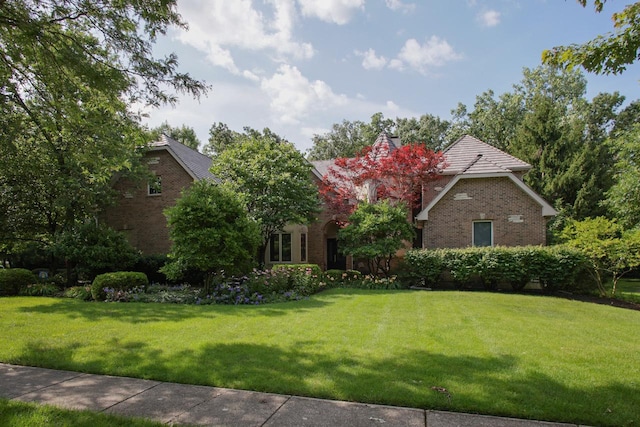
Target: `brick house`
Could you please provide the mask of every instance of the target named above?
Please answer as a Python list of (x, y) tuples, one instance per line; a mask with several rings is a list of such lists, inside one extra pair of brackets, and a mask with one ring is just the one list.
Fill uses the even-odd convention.
[[(522, 177), (532, 166), (471, 136), (463, 136), (444, 151), (448, 165), (440, 178), (423, 186), (421, 210), (416, 213), (415, 222), (418, 233), (414, 246), (428, 248), (492, 245), (512, 246), (545, 244), (547, 220), (557, 213), (552, 207), (523, 182)], [(117, 203), (103, 213), (102, 219), (113, 228), (126, 233), (130, 242), (146, 255), (167, 254), (171, 247), (164, 210), (175, 203), (183, 189), (200, 179), (216, 179), (209, 171), (212, 162), (210, 158), (162, 134), (159, 141), (153, 143), (143, 158), (155, 178), (147, 184), (137, 185), (124, 179), (118, 180), (114, 187), (118, 195)], [(308, 225), (291, 224), (273, 236), (267, 248), (265, 264), (286, 263), (314, 263), (325, 269), (346, 269), (358, 268), (350, 258), (340, 255), (337, 237), (339, 218), (325, 209), (318, 216), (316, 221)], [(334, 160), (312, 162), (312, 177), (319, 184)], [(399, 146), (399, 140), (381, 132), (374, 144), (384, 144), (385, 149), (392, 150)]]
[(448, 164), (440, 179), (423, 186), (422, 210), (416, 217), (417, 227), (422, 230), (422, 248), (451, 248), (473, 246), (507, 246), (542, 245), (546, 243), (546, 228), (548, 220), (558, 213), (546, 201), (523, 182), (523, 175), (532, 168), (529, 164), (473, 137), (466, 135), (449, 146), (444, 152)]
[[(506, 246), (537, 245), (546, 244), (546, 228), (548, 220), (558, 212), (523, 182), (523, 175), (532, 168), (529, 164), (473, 137), (467, 135), (456, 141), (444, 151), (447, 165), (440, 178), (423, 186), (421, 206), (415, 217), (417, 237), (413, 247), (434, 248), (457, 248), (473, 246)], [(315, 263), (326, 269), (358, 268), (350, 258), (341, 256), (338, 249), (336, 216), (324, 211), (316, 222), (308, 227), (309, 262)], [(383, 144), (384, 150), (392, 151), (399, 146), (399, 139), (382, 132), (373, 144)], [(315, 177), (320, 180), (334, 161), (313, 161)]]
[(125, 179), (117, 180), (114, 186), (117, 196), (115, 205), (106, 209), (101, 219), (114, 229), (125, 233), (130, 243), (146, 255), (169, 254), (171, 244), (168, 231), (166, 218), (163, 213), (164, 209), (175, 204), (183, 189), (200, 179), (216, 179), (209, 171), (212, 162), (210, 158), (163, 134), (158, 141), (151, 144), (143, 159), (154, 177), (147, 183), (137, 184)]

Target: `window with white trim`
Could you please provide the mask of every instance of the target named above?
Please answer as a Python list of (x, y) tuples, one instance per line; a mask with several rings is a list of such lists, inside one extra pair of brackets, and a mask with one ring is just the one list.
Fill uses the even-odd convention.
[(292, 237), (291, 233), (276, 233), (271, 235), (269, 248), (270, 258), (270, 262), (291, 262), (292, 250)]
[(493, 246), (493, 225), (492, 221), (473, 221), (473, 231), (472, 242), (473, 246)]

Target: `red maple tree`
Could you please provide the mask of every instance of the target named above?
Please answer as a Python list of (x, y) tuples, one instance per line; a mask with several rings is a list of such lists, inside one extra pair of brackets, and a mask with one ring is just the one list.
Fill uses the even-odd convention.
[(423, 144), (408, 144), (391, 150), (388, 144), (384, 143), (365, 148), (353, 158), (337, 158), (329, 168), (320, 185), (320, 193), (329, 209), (337, 215), (346, 217), (354, 211), (360, 201), (365, 200), (372, 202), (385, 199), (395, 202), (404, 202), (411, 208), (420, 207), (422, 184), (438, 178), (446, 165), (443, 153), (430, 150)]

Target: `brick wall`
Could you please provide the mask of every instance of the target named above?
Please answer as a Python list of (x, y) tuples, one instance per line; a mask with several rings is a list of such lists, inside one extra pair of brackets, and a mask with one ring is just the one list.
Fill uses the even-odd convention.
[(120, 180), (114, 187), (117, 193), (116, 205), (107, 209), (104, 213), (103, 218), (109, 226), (126, 234), (132, 245), (147, 255), (156, 254), (165, 254), (169, 252), (171, 243), (169, 237), (166, 218), (163, 213), (164, 209), (173, 205), (180, 196), (181, 190), (191, 185), (194, 181), (191, 177), (166, 150), (149, 151), (145, 156), (145, 161), (152, 173), (161, 177), (162, 185), (162, 193), (157, 195), (149, 195), (147, 182), (134, 183), (127, 180)]
[(429, 220), (424, 222), (423, 243), (425, 248), (444, 248), (467, 247), (472, 245), (472, 233), (473, 221), (482, 220), (493, 222), (493, 245), (513, 246), (524, 245), (537, 245), (546, 243), (546, 218), (542, 217), (540, 205), (507, 177), (462, 179), (429, 211)]

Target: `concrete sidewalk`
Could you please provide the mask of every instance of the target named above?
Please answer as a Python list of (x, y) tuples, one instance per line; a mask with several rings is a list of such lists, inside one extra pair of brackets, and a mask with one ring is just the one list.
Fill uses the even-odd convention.
[(4, 364), (0, 364), (0, 397), (8, 399), (52, 405), (72, 409), (79, 409), (152, 419), (171, 425), (244, 426), (371, 426), (379, 425), (394, 426), (438, 427), (461, 426), (567, 427), (576, 425), (417, 409), (337, 401), (210, 387), (169, 383), (129, 378), (96, 375)]

